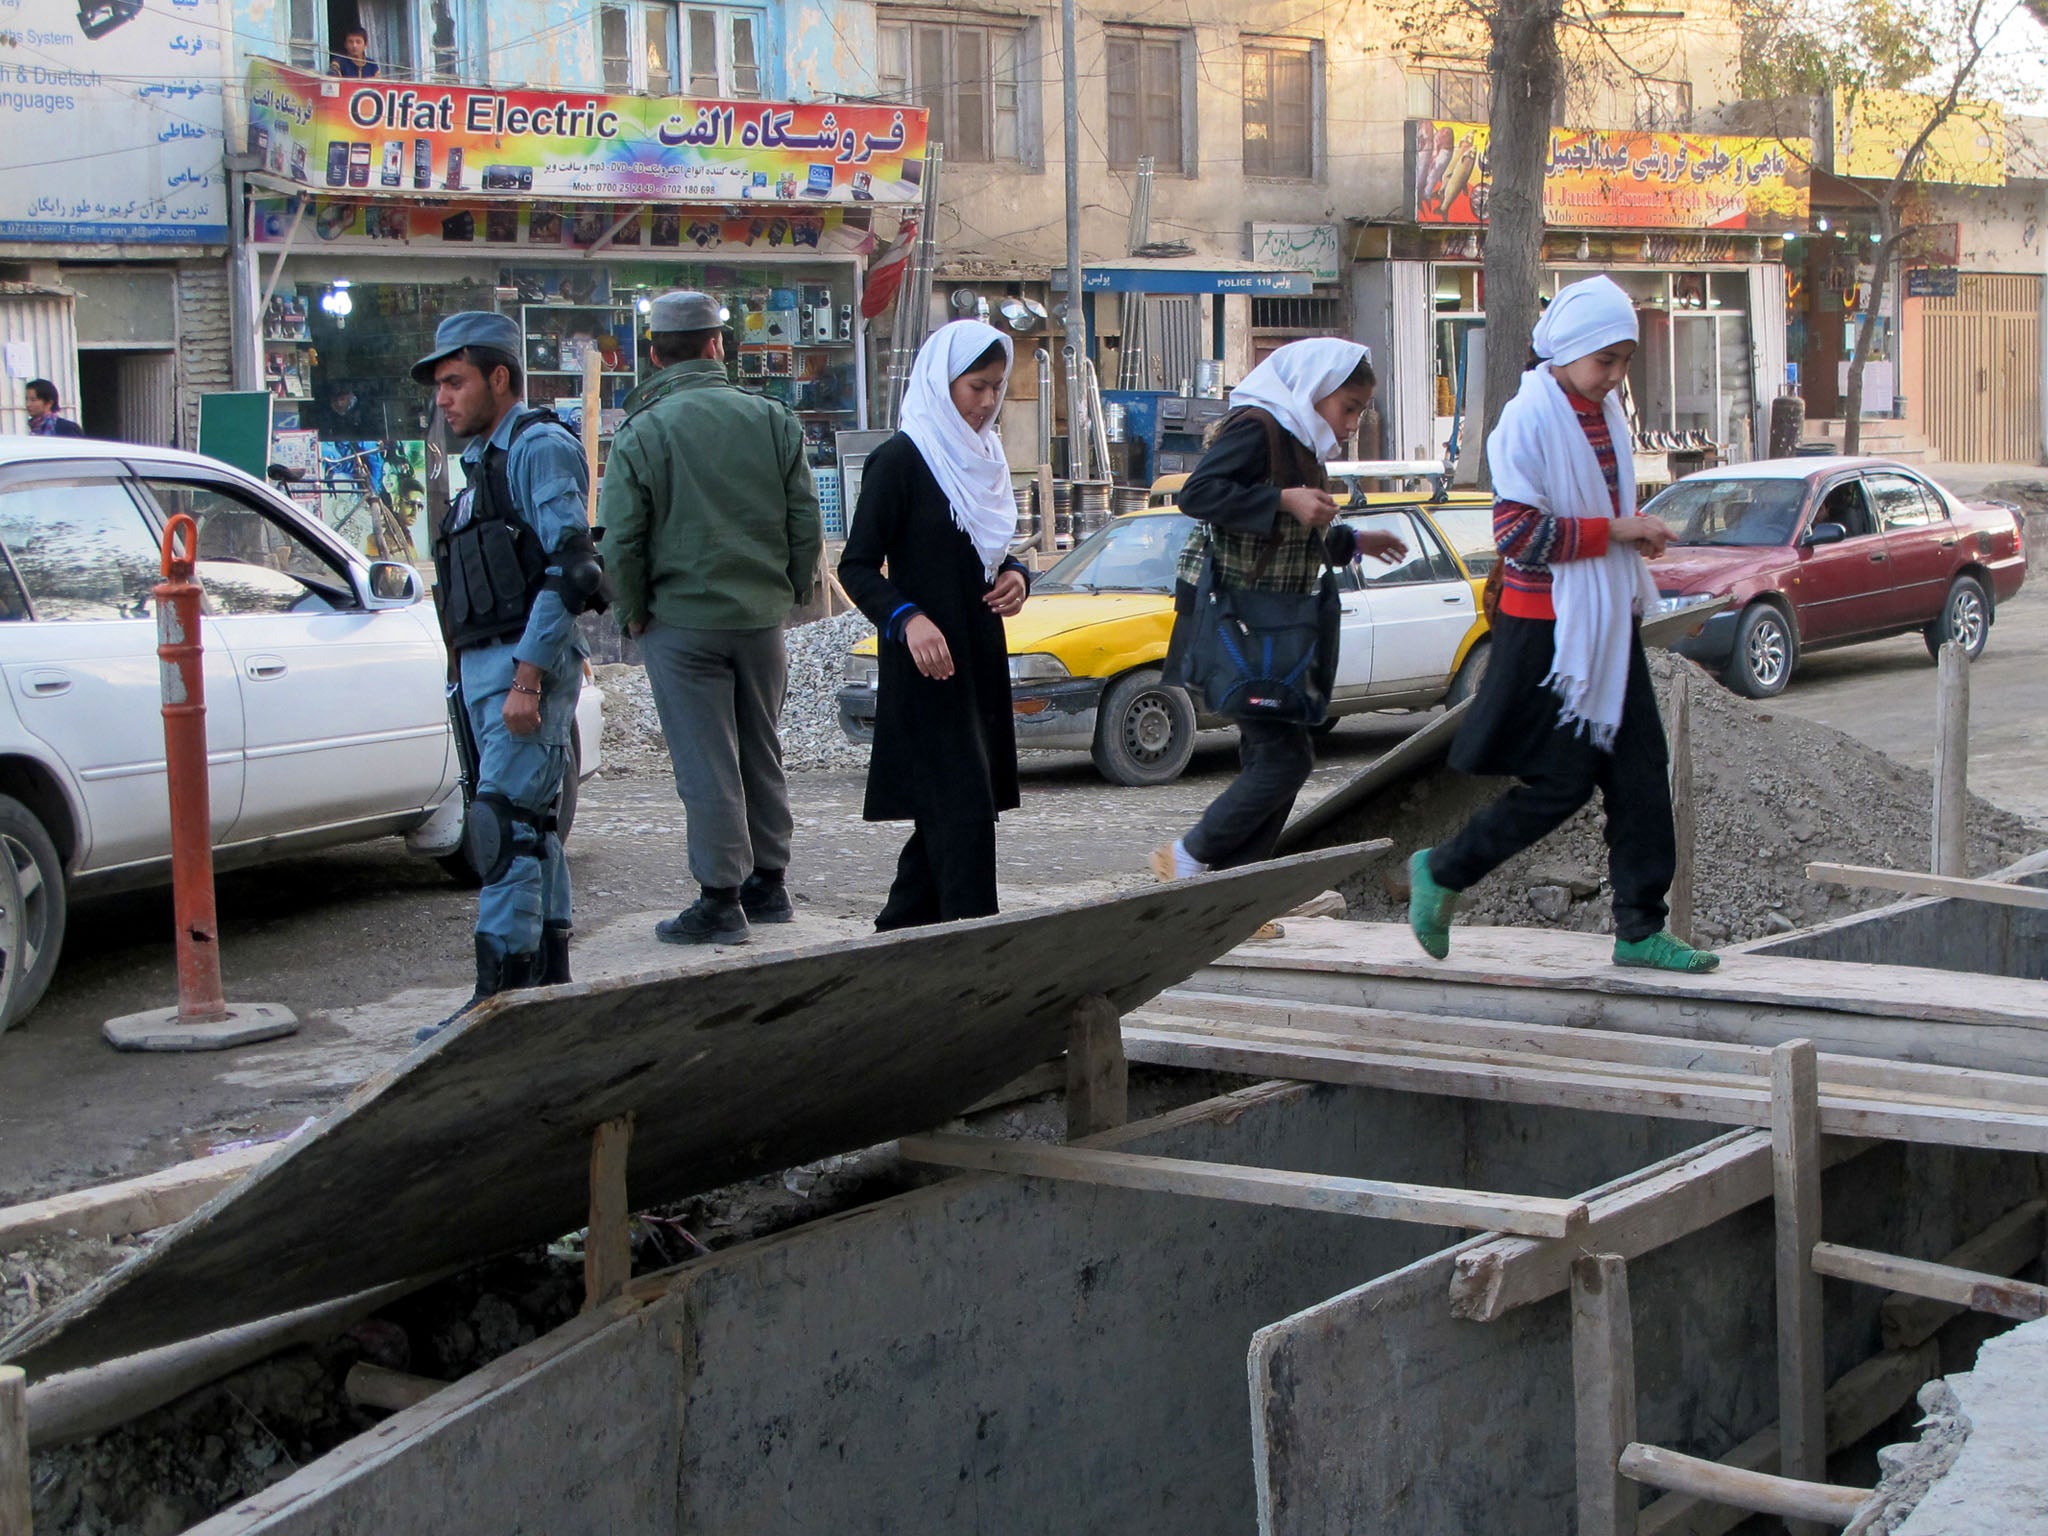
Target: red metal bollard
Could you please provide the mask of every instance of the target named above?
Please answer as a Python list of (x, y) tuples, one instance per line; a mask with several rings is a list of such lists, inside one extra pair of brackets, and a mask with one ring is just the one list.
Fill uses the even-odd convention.
[(210, 793), (202, 648), (201, 589), (194, 575), (199, 530), (192, 516), (178, 513), (169, 519), (162, 538), (162, 582), (155, 586), (170, 819), (180, 1023), (218, 1020), (227, 1014), (221, 978), (211, 845)]

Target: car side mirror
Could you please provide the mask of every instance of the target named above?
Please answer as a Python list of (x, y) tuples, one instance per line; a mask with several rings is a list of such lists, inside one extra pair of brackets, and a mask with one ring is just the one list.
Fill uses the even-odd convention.
[(419, 600), (421, 590), (418, 575), (411, 566), (400, 562), (374, 561), (369, 568), (366, 585), (372, 606), (407, 606)]
[(293, 467), (280, 463), (272, 463), (267, 466), (266, 477), (272, 482), (281, 486), (290, 484), (302, 478), (301, 472)]
[(1801, 542), (1803, 547), (1816, 547), (1839, 543), (1847, 538), (1847, 530), (1843, 525), (1835, 522), (1820, 522), (1814, 524)]

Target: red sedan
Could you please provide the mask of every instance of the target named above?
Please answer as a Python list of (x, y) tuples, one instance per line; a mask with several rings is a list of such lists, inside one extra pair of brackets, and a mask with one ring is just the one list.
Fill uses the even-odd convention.
[(1933, 655), (1950, 638), (1961, 643), (1973, 659), (1983, 650), (1998, 604), (2015, 595), (2026, 575), (2026, 556), (2019, 512), (2000, 504), (1967, 504), (1913, 468), (1880, 459), (1830, 457), (1759, 461), (1696, 474), (1667, 488), (1642, 510), (1665, 520), (1674, 533), (1668, 553), (1650, 567), (1665, 599), (1726, 594), (1732, 605), (1674, 649), (1719, 672), (1730, 687), (1753, 698), (1772, 696), (1785, 688), (1803, 652), (1919, 631)]

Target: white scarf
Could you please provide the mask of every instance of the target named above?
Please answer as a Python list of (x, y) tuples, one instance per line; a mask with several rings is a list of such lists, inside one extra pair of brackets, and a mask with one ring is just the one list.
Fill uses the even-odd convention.
[(979, 320), (956, 320), (934, 331), (921, 346), (908, 379), (899, 421), (900, 428), (915, 443), (947, 499), (954, 524), (970, 538), (990, 580), (1007, 557), (1016, 530), (1017, 514), (1008, 465), (997, 425), (1008, 376), (987, 425), (976, 433), (951, 401), (950, 384), (993, 344), (1001, 344), (1007, 365), (1014, 359), (1010, 337)]
[[(1650, 611), (1656, 600), (1655, 585), (1634, 546), (1612, 543), (1600, 558), (1562, 562), (1551, 567), (1556, 626), (1553, 668), (1545, 682), (1559, 695), (1561, 721), (1588, 734), (1597, 749), (1612, 750), (1626, 698), (1632, 636), (1631, 615)], [(1596, 455), (1567, 396), (1548, 365), (1530, 368), (1486, 444), (1495, 495), (1562, 517), (1609, 519), (1617, 514)], [(1547, 361), (1567, 363), (1637, 334), (1633, 306), (1619, 286), (1602, 276), (1564, 290), (1536, 330), (1535, 349)], [(1603, 415), (1617, 455), (1621, 517), (1636, 513), (1636, 492), (1627, 422), (1616, 392), (1603, 401)]]
[(1229, 404), (1232, 411), (1253, 405), (1271, 414), (1285, 430), (1327, 462), (1342, 449), (1328, 423), (1315, 410), (1316, 403), (1338, 389), (1369, 354), (1364, 345), (1336, 338), (1313, 338), (1291, 342), (1275, 350), (1230, 391)]

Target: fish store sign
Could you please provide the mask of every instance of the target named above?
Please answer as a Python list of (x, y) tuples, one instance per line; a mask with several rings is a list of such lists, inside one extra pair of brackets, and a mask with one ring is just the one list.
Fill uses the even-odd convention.
[[(1556, 130), (1552, 131), (1545, 173), (1544, 219), (1552, 227), (1728, 230), (1770, 235), (1804, 227), (1810, 210), (1806, 149), (1765, 138), (1669, 133)], [(1410, 123), (1407, 138), (1408, 213), (1418, 225), (1485, 225), (1490, 195), (1487, 125), (1419, 120)]]

